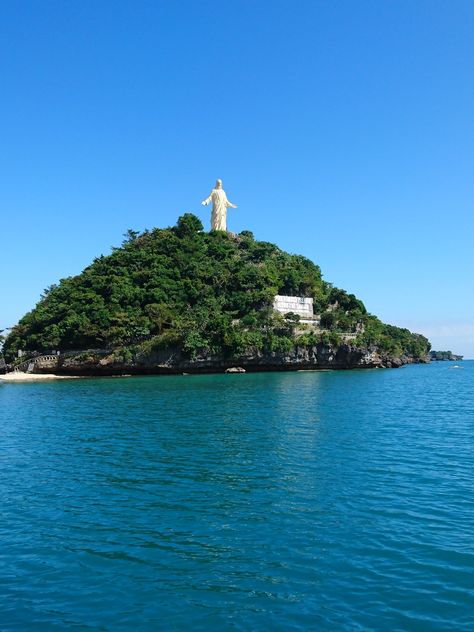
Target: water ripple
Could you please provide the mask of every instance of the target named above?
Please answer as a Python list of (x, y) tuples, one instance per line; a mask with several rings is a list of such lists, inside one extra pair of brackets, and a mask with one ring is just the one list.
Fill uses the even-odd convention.
[(86, 380), (43, 384), (0, 385), (1, 472), (0, 485), (1, 585), (0, 630), (201, 630), (474, 630), (474, 509), (474, 397), (472, 387), (474, 362), (463, 362), (464, 371), (450, 371), (448, 362), (399, 370)]

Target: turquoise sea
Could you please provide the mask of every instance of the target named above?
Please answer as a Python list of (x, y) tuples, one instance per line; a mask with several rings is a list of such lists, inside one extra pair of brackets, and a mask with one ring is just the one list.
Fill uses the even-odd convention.
[(474, 630), (474, 362), (464, 361), (458, 370), (449, 362), (387, 370), (86, 379), (46, 383), (0, 385), (0, 627), (1, 631), (126, 630)]

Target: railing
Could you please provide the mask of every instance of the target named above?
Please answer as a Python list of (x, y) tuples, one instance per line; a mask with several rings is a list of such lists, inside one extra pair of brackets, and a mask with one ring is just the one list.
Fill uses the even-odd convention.
[(28, 368), (30, 363), (31, 363), (31, 359), (25, 360), (18, 364), (12, 365), (7, 365), (7, 372), (28, 372)]
[(58, 361), (58, 360), (60, 356), (57, 354), (51, 354), (47, 355), (42, 355), (38, 356), (33, 360), (33, 364), (35, 364), (38, 362), (46, 361), (49, 362), (54, 361)]
[(106, 355), (111, 352), (111, 349), (104, 348), (104, 349), (71, 350), (60, 352), (43, 352), (35, 351), (26, 356), (19, 358), (14, 362), (7, 365), (5, 367), (7, 373), (16, 372), (22, 372), (29, 373), (33, 372), (37, 363), (46, 362), (58, 362), (62, 359), (79, 354), (89, 353)]
[(48, 362), (55, 361), (55, 362), (59, 360), (59, 354), (46, 354), (48, 355), (35, 354), (25, 359), (20, 362), (10, 366), (10, 371), (7, 366), (7, 372), (17, 372), (32, 373), (37, 363), (43, 361)]

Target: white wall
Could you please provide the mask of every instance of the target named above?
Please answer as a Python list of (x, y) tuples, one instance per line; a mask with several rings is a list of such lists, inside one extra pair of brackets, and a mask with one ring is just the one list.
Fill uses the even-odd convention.
[(274, 309), (281, 313), (285, 313), (292, 312), (301, 316), (309, 317), (313, 316), (313, 298), (290, 296), (276, 295), (274, 301)]

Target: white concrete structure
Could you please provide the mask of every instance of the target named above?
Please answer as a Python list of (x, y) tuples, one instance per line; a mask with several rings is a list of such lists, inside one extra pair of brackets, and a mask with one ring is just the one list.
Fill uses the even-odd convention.
[(274, 309), (283, 314), (290, 312), (297, 314), (302, 318), (307, 319), (313, 319), (313, 298), (292, 296), (276, 295), (274, 301)]
[(225, 192), (222, 187), (222, 182), (219, 178), (216, 183), (216, 187), (212, 191), (208, 198), (207, 197), (201, 204), (206, 206), (212, 202), (211, 230), (216, 230), (227, 231), (226, 224), (227, 208), (237, 208), (237, 206), (233, 204), (228, 200)]

